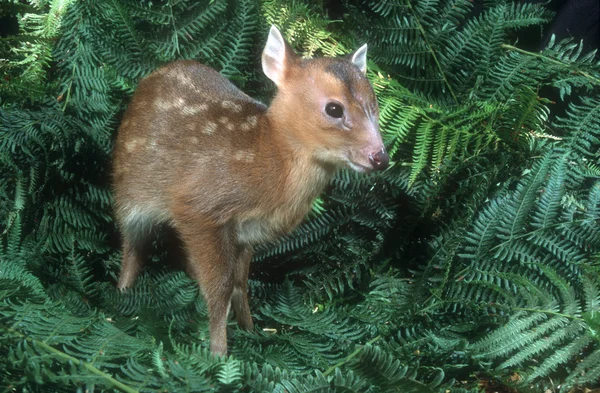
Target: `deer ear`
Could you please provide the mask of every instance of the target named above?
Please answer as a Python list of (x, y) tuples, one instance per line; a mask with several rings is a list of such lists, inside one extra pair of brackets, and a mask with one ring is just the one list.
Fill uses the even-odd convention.
[(367, 69), (367, 44), (365, 44), (359, 48), (353, 55), (352, 53), (351, 59), (352, 63), (358, 67), (363, 74), (365, 74)]
[(263, 71), (267, 77), (273, 81), (278, 87), (282, 85), (285, 78), (286, 70), (290, 63), (290, 62), (295, 56), (292, 49), (286, 42), (277, 28), (273, 25), (270, 30), (266, 44), (262, 54), (262, 65)]

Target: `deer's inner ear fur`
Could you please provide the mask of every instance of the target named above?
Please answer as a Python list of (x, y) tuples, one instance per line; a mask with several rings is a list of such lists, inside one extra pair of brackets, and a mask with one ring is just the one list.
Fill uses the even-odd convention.
[(290, 61), (294, 54), (283, 38), (279, 30), (275, 26), (271, 26), (268, 38), (262, 54), (262, 65), (263, 71), (267, 77), (273, 81), (278, 87), (282, 85), (285, 78), (286, 68), (290, 63)]
[(367, 66), (367, 44), (365, 44), (359, 48), (352, 56), (351, 59), (352, 63), (358, 67), (363, 74), (366, 74)]

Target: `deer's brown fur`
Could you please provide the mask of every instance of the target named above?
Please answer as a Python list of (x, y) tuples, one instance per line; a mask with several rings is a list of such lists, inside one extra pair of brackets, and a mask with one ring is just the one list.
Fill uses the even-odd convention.
[[(273, 239), (292, 230), (302, 220), (337, 168), (346, 165), (361, 171), (385, 168), (387, 160), (379, 132), (377, 103), (372, 89), (364, 74), (366, 46), (350, 57), (304, 60), (297, 57), (273, 27), (263, 55), (263, 70), (278, 86), (278, 93), (269, 107), (249, 97), (214, 70), (194, 61), (179, 61), (166, 65), (141, 81), (120, 126), (114, 152), (114, 184), (117, 216), (124, 242), (122, 269), (118, 287), (124, 289), (132, 285), (143, 264), (151, 231), (158, 224), (167, 223), (177, 232), (184, 244), (190, 274), (198, 281), (209, 309), (211, 348), (214, 353), (226, 354), (226, 319), (231, 303), (241, 328), (253, 329), (247, 296), (247, 280), (253, 245)], [(343, 105), (344, 119), (332, 118), (324, 109), (331, 101)]]

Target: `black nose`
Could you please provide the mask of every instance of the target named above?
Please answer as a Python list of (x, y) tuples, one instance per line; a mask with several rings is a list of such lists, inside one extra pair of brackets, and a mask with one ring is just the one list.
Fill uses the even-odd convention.
[(369, 159), (375, 170), (383, 170), (387, 168), (389, 164), (389, 156), (385, 149), (381, 149), (381, 150), (373, 154), (373, 153), (369, 154)]

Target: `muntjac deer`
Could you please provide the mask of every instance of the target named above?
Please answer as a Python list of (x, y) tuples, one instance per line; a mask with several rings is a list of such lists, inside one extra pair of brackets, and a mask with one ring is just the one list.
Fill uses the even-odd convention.
[(194, 61), (176, 61), (159, 69), (141, 81), (120, 126), (114, 153), (114, 185), (117, 217), (124, 244), (119, 290), (132, 286), (143, 264), (153, 226), (166, 223), (174, 229), (183, 243), (189, 274), (197, 280), (208, 307), (210, 327), (210, 348), (213, 353), (227, 354), (226, 321), (232, 305), (239, 327), (253, 329), (247, 294), (247, 278), (254, 245), (271, 240), (294, 229), (309, 211), (313, 202), (339, 167), (347, 166), (361, 172), (385, 169), (389, 161), (378, 127), (378, 105), (372, 88), (366, 76), (366, 44), (349, 56), (337, 58), (300, 59), (293, 51), (276, 28), (272, 26), (262, 56), (262, 71), (277, 85), (277, 93), (269, 107), (249, 97), (214, 70)]

